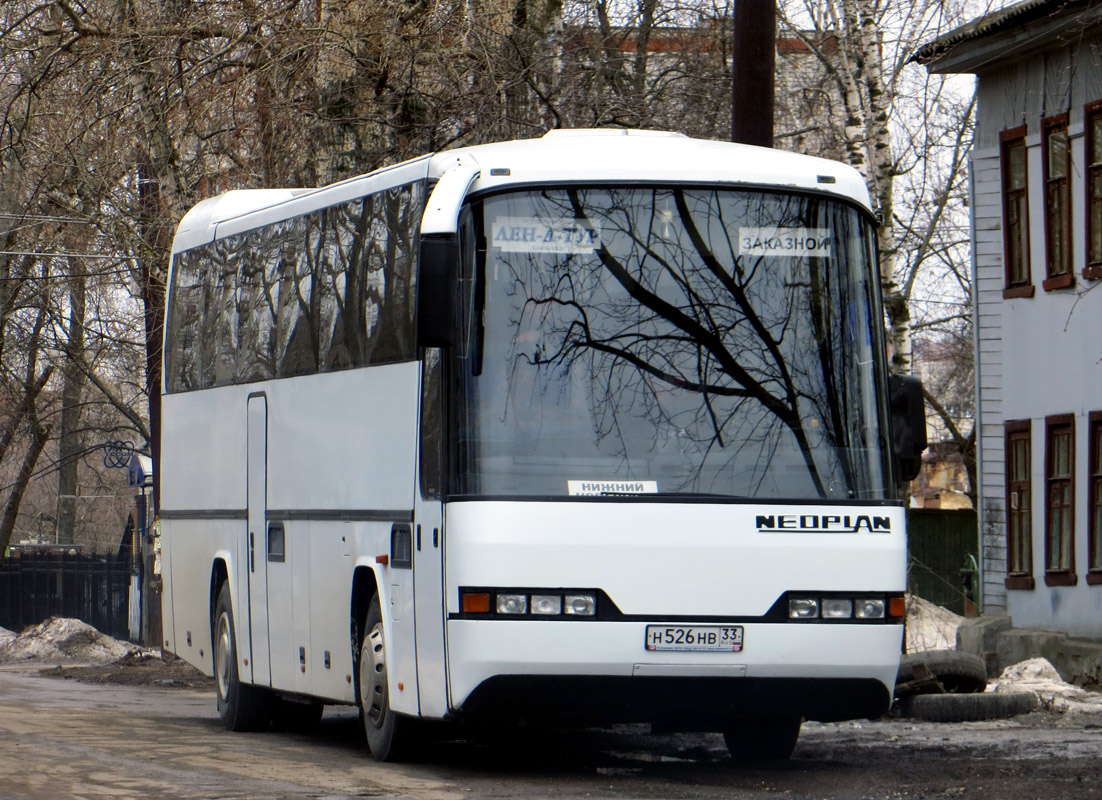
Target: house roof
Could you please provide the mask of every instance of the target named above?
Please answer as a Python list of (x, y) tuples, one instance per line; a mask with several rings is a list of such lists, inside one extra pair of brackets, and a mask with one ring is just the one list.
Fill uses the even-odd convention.
[(986, 14), (937, 38), (920, 48), (910, 60), (926, 65), (933, 72), (976, 72), (996, 61), (1038, 48), (1067, 32), (1102, 24), (1102, 0), (1024, 0), (1000, 10)]

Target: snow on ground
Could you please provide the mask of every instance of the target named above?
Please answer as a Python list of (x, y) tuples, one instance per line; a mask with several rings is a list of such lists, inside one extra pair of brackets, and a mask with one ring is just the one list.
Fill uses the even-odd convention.
[(12, 634), (8, 637), (0, 636), (0, 663), (33, 660), (55, 663), (60, 662), (103, 665), (112, 663), (138, 648), (101, 633), (93, 627), (79, 620), (53, 617), (44, 622), (26, 629), (18, 635)]
[(906, 599), (906, 653), (912, 653), (929, 650), (956, 649), (956, 635), (957, 629), (964, 619), (950, 611), (914, 595), (908, 595)]
[(992, 692), (1012, 692), (1031, 691), (1037, 693), (1043, 708), (1063, 712), (1077, 712), (1102, 713), (1102, 694), (1086, 690), (1064, 681), (1050, 662), (1043, 658), (1033, 658), (1008, 667), (1003, 672), (1000, 677), (990, 682), (987, 691)]
[(8, 644), (16, 635), (11, 631), (4, 628), (0, 627), (0, 648), (1, 648)]

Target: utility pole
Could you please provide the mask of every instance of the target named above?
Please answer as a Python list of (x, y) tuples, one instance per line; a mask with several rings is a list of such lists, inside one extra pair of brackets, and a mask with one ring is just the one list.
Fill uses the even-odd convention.
[(733, 26), (732, 101), (732, 141), (766, 147), (773, 147), (773, 129), (776, 35), (776, 17), (775, 0), (734, 0)]

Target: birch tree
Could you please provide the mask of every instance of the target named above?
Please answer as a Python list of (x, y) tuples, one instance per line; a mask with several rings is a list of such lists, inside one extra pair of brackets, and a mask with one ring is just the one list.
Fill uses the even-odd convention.
[[(893, 371), (909, 373), (911, 365), (910, 333), (914, 292), (928, 259), (939, 257), (934, 242), (943, 223), (952, 226), (950, 200), (957, 196), (965, 176), (965, 160), (970, 142), (972, 106), (952, 96), (944, 80), (925, 76), (908, 60), (917, 47), (964, 20), (965, 4), (912, 0), (886, 4), (877, 0), (786, 0), (779, 5), (782, 24), (812, 51), (841, 102), (841, 119), (832, 121), (840, 127), (844, 160), (862, 172), (880, 216), (881, 274), (888, 317)], [(899, 199), (902, 178), (913, 175), (920, 171), (925, 182), (907, 181), (909, 195)], [(931, 130), (957, 135), (955, 141), (937, 140)], [(963, 255), (958, 247), (953, 258)], [(959, 277), (966, 278), (959, 264)]]

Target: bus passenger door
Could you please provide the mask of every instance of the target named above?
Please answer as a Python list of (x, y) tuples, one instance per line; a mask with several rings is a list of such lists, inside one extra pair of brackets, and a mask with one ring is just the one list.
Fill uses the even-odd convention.
[(440, 502), (426, 502), (418, 500), (415, 511), (414, 534), (414, 582), (418, 685), (421, 715), (432, 718), (441, 717), (448, 711), (444, 639), (443, 558), (443, 527), (442, 506)]
[(247, 580), (247, 602), (239, 603), (239, 612), (244, 618), (235, 621), (240, 657), (249, 656), (253, 684), (265, 686), (271, 685), (268, 638), (267, 587), (267, 519), (267, 402), (265, 394), (257, 394), (248, 397), (247, 414), (247, 532), (245, 544), (245, 561)]
[(442, 496), (443, 461), (442, 434), (443, 409), (442, 390), (443, 353), (440, 349), (426, 348), (422, 372), (419, 445), (419, 486), (415, 496), (413, 540), (414, 592), (416, 627), (416, 650), (420, 711), (424, 717), (441, 718), (448, 710), (444, 617), (445, 612), (443, 577), (444, 555), (444, 522)]

